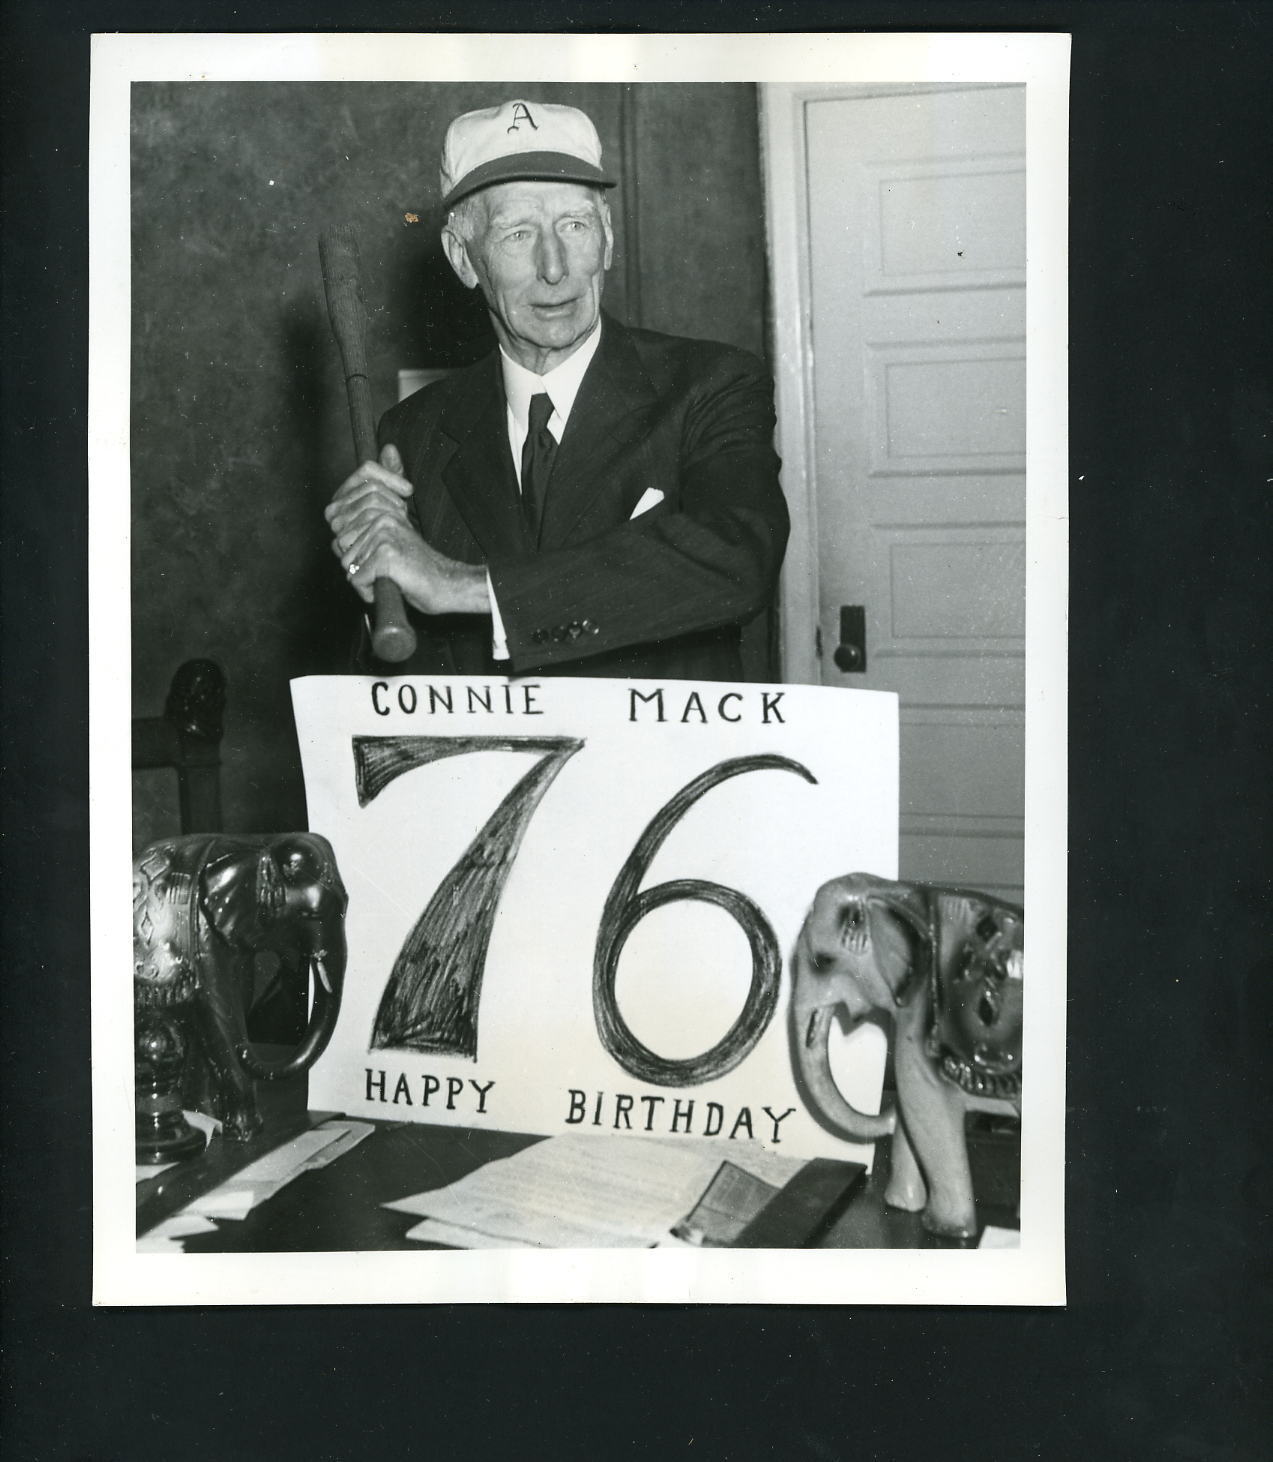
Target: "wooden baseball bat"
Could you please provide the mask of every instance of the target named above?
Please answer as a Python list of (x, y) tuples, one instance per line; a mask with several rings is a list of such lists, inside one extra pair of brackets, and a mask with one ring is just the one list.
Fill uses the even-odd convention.
[[(361, 285), (359, 252), (356, 232), (351, 225), (335, 225), (325, 230), (319, 238), (319, 251), (330, 324), (340, 352), (348, 398), (356, 461), (378, 460), (373, 408), (366, 359), (367, 312)], [(371, 644), (377, 658), (394, 664), (410, 657), (416, 648), (416, 635), (408, 621), (400, 588), (391, 578), (379, 577), (374, 581), (374, 625)]]

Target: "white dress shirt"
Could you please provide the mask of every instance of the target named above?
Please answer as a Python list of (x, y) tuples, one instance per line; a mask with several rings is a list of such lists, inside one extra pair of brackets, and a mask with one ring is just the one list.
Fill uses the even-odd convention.
[[(596, 327), (580, 347), (562, 363), (543, 375), (539, 375), (518, 364), (500, 345), (500, 361), (507, 407), (507, 433), (515, 471), (520, 485), (522, 451), (527, 434), (530, 400), (538, 393), (548, 393), (554, 409), (548, 421), (548, 429), (556, 441), (560, 443), (585, 373), (600, 343), (601, 323), (599, 318)], [(509, 659), (506, 636), (488, 571), (487, 588), (492, 617), (493, 655), (498, 660)]]

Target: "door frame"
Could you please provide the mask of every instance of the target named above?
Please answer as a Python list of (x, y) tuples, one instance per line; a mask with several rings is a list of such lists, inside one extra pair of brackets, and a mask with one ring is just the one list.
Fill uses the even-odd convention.
[(819, 568), (813, 438), (814, 427), (806, 150), (802, 111), (809, 100), (843, 95), (850, 87), (763, 82), (759, 87), (762, 173), (770, 270), (771, 326), (778, 450), (783, 462), (782, 480), (792, 524), (779, 587), (779, 670), (783, 682), (819, 684), (821, 678), (816, 642), (819, 619)]

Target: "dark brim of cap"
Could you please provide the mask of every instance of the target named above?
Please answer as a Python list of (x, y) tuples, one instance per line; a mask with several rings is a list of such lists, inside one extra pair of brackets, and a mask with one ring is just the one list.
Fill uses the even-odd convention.
[(441, 208), (445, 211), (466, 196), (496, 183), (518, 180), (564, 181), (609, 188), (617, 185), (617, 181), (592, 164), (569, 154), (545, 151), (517, 153), (494, 159), (480, 165), (462, 178), (442, 200)]

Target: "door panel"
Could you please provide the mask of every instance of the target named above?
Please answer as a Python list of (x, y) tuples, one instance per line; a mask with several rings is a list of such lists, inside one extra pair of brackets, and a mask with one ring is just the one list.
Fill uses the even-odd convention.
[[(965, 882), (1019, 898), (1022, 892), (1025, 524), (1025, 248), (1024, 89), (986, 87), (872, 96), (845, 95), (807, 100), (803, 111), (809, 207), (809, 282), (821, 677), (826, 684), (897, 691), (901, 700), (902, 876)], [(834, 663), (842, 605), (866, 607), (866, 671), (845, 674)]]
[(911, 475), (919, 471), (943, 473), (1017, 471), (1025, 453), (1024, 425), (1015, 408), (1024, 398), (1024, 354), (1000, 343), (867, 348), (868, 392), (872, 407), (871, 470), (876, 475)]
[(1019, 776), (1005, 774), (1005, 770), (1019, 764), (1018, 746), (1023, 730), (1023, 718), (975, 711), (918, 709), (911, 714), (901, 734), (902, 757), (908, 761), (911, 774), (902, 805), (903, 816), (941, 823), (944, 834), (953, 831), (943, 819), (956, 818), (1007, 821), (1019, 816), (1023, 788)]

